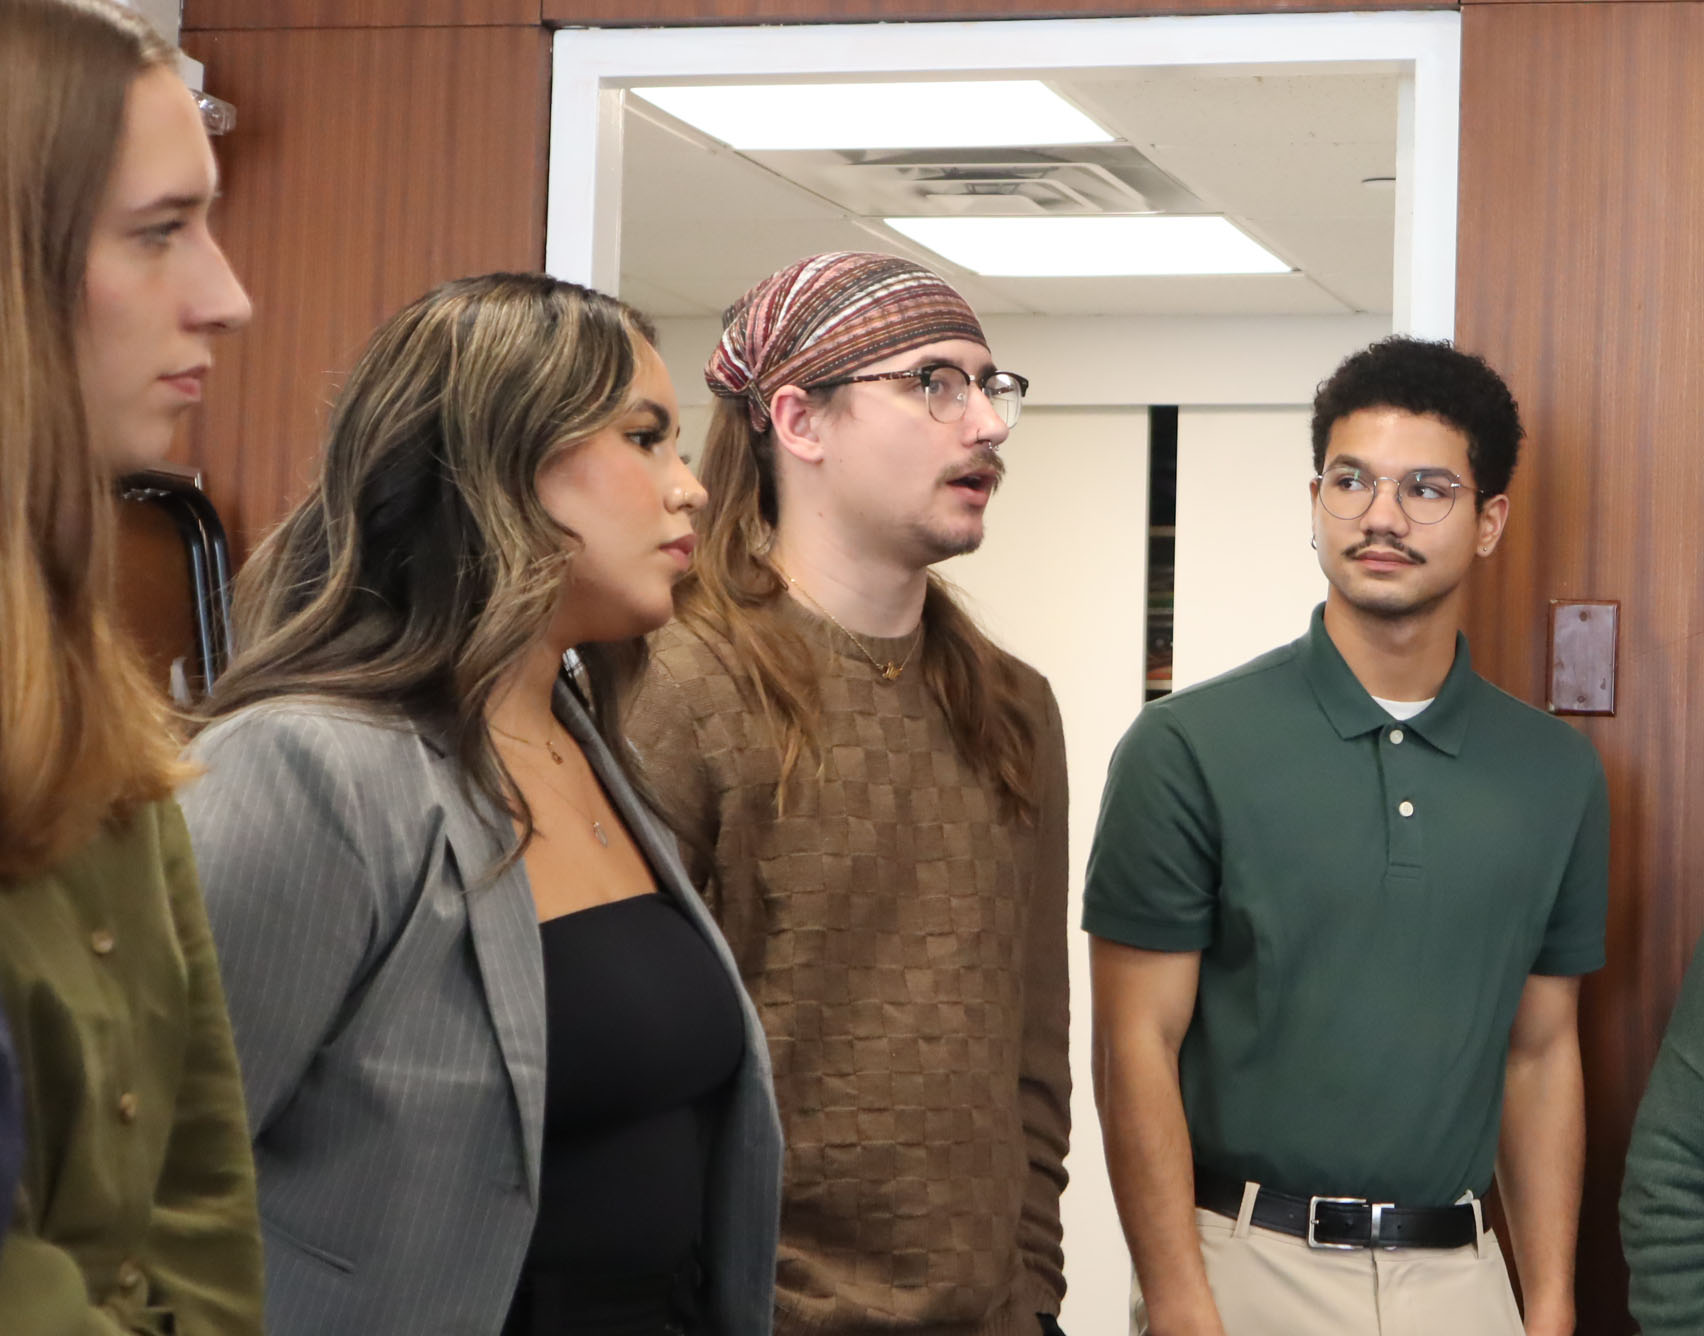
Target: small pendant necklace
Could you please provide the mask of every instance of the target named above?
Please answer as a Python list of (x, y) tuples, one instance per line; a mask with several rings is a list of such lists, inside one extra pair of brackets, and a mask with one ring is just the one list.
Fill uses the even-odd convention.
[(528, 746), (545, 750), (555, 764), (561, 767), (565, 759), (548, 736), (541, 742), (536, 742), (510, 733), (491, 724), (489, 726), (493, 732), (512, 741)]
[(847, 628), (826, 608), (777, 563), (772, 562), (776, 569), (798, 593), (848, 638), (880, 673), (883, 678), (889, 682), (898, 680), (910, 662), (921, 642), (924, 627), (920, 622), (911, 644), (903, 658), (897, 662), (890, 659), (884, 661), (873, 654), (861, 639)]
[[(562, 798), (575, 813), (590, 824), (591, 833), (601, 847), (609, 848), (609, 840), (601, 821), (588, 813), (558, 785), (550, 780), (545, 772), (540, 771), (539, 776), (552, 791)], [(564, 765), (565, 759), (548, 737), (541, 743), (522, 738), (491, 725), (493, 731), (510, 740), (524, 745), (543, 749), (556, 766)]]

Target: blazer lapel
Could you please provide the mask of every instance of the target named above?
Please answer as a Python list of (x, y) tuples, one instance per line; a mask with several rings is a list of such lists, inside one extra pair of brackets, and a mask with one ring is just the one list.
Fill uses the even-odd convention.
[(538, 1203), (545, 1103), (547, 1046), (545, 984), (536, 910), (523, 864), (518, 861), (492, 881), (484, 875), (502, 856), (501, 836), (482, 820), (454, 779), (453, 762), (432, 768), (445, 820), (445, 831), (461, 880), (470, 934), (491, 1020), (515, 1096), (527, 1186), (532, 1202)]

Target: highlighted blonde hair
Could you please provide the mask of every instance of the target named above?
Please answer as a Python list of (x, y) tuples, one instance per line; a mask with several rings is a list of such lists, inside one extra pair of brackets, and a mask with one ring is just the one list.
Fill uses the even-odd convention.
[[(519, 818), (523, 832), (500, 866), (513, 861), (532, 834), (531, 814), (490, 739), (484, 710), (507, 672), (534, 643), (561, 600), (577, 544), (545, 511), (535, 488), (543, 464), (603, 430), (626, 410), (643, 347), (655, 341), (653, 328), (643, 315), (612, 297), (540, 274), (498, 274), (448, 282), (413, 302), (377, 329), (337, 398), (318, 479), (310, 493), (260, 546), (237, 579), (235, 607), (240, 653), (218, 682), (207, 711), (211, 720), (276, 697), (308, 696), (337, 701), (431, 734), (456, 755), (464, 787)], [(590, 680), (593, 714), (618, 763), (626, 756), (615, 700), (643, 665), (643, 641), (579, 646)]]

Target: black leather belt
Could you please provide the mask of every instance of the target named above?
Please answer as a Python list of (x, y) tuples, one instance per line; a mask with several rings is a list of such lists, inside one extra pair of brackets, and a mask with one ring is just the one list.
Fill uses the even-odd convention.
[[(1480, 1224), (1471, 1204), (1436, 1207), (1409, 1207), (1339, 1196), (1295, 1196), (1262, 1187), (1257, 1194), (1251, 1217), (1253, 1225), (1305, 1239), (1310, 1247), (1332, 1249), (1420, 1247), (1451, 1248), (1475, 1244)], [(1195, 1166), (1196, 1204), (1204, 1209), (1236, 1220), (1241, 1210), (1245, 1182)]]

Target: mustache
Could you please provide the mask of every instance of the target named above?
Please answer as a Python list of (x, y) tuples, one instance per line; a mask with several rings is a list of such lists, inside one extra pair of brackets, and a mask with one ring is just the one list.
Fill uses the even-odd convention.
[(944, 471), (939, 480), (943, 485), (972, 473), (992, 473), (993, 479), (989, 489), (991, 494), (1004, 480), (1007, 466), (995, 447), (987, 445), (978, 446), (968, 462)]
[(1417, 565), (1426, 564), (1426, 558), (1411, 549), (1391, 535), (1371, 535), (1345, 549), (1343, 555), (1345, 559), (1355, 559), (1365, 552), (1375, 547), (1395, 552)]

